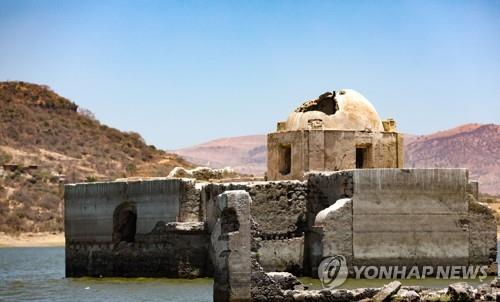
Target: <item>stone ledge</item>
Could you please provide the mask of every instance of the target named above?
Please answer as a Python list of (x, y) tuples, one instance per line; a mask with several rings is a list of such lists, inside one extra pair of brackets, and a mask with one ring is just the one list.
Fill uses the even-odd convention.
[(205, 230), (205, 223), (203, 222), (170, 222), (165, 224), (166, 231), (169, 232), (192, 233), (190, 232), (204, 232)]

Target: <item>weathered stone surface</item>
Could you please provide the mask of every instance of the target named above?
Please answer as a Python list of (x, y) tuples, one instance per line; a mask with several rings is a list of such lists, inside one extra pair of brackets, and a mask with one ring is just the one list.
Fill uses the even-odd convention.
[(285, 298), (285, 292), (281, 290), (278, 284), (270, 275), (266, 274), (256, 259), (252, 257), (251, 263), (252, 267), (251, 276), (251, 295), (253, 300), (255, 301), (259, 300), (264, 301), (268, 301), (273, 297), (280, 297)]
[(462, 282), (458, 282), (460, 283), (456, 283), (449, 285), (448, 289), (448, 293), (451, 298), (452, 301), (463, 302), (474, 301), (475, 297), (476, 290), (470, 285), (466, 283)]
[(331, 206), (318, 213), (315, 220), (315, 228), (321, 228), (323, 236), (321, 241), (322, 251), (321, 256), (326, 257), (340, 255), (345, 257), (348, 265), (352, 264), (353, 256), (353, 244), (352, 240), (353, 236), (352, 229), (352, 199), (345, 198), (338, 200)]
[(380, 290), (379, 288), (358, 288), (352, 290), (353, 295), (353, 299), (354, 301), (358, 301), (371, 298), (377, 294)]
[[(468, 226), (470, 235), (469, 238), (469, 252), (470, 264), (477, 265), (488, 265), (491, 263), (496, 263), (497, 245), (497, 228), (494, 211), (486, 204), (478, 202), (470, 193), (467, 197), (469, 204)], [(497, 266), (493, 264), (492, 268), (495, 270), (490, 273), (496, 274), (496, 270)]]
[[(188, 278), (211, 276), (211, 264), (207, 257), (209, 246), (209, 234), (202, 228), (187, 230), (167, 228), (167, 223), (178, 221), (185, 192), (184, 180), (157, 178), (159, 179), (121, 181), (102, 183), (88, 183), (65, 186), (65, 196), (66, 276), (71, 277), (88, 276), (165, 277)], [(132, 227), (128, 230), (134, 232), (125, 237), (115, 233), (121, 229), (115, 226), (123, 223), (126, 216), (119, 216), (120, 209), (134, 209)]]
[(308, 198), (308, 188), (306, 183), (297, 181), (279, 181), (275, 182), (268, 182), (213, 184), (208, 184), (201, 189), (202, 201), (205, 205), (206, 220), (210, 229), (218, 215), (213, 206), (216, 196), (227, 190), (244, 190), (248, 192), (252, 199), (252, 215), (259, 228), (258, 231), (258, 236), (267, 239), (274, 239), (300, 237), (305, 230), (307, 209), (306, 205)]
[[(206, 256), (208, 252), (209, 238), (205, 232), (191, 232), (187, 233), (177, 232), (169, 232), (163, 231), (143, 236), (132, 243), (122, 242), (116, 245), (91, 242), (70, 243), (66, 244), (66, 275), (74, 277), (93, 276), (113, 277), (117, 276), (126, 277), (155, 277), (188, 278), (207, 277), (212, 275), (211, 265)], [(168, 244), (175, 241), (175, 245)]]
[(252, 199), (252, 215), (260, 227), (261, 236), (266, 236), (277, 239), (284, 238), (300, 237), (305, 230), (306, 220), (307, 184), (303, 182), (293, 181), (285, 181), (281, 182), (272, 182), (249, 184), (248, 191)]
[(400, 302), (413, 302), (420, 301), (420, 296), (416, 291), (412, 290), (408, 290), (401, 288), (392, 298), (392, 300)]
[(202, 222), (170, 222), (165, 224), (165, 229), (166, 231), (175, 232), (197, 232), (204, 231), (205, 229), (205, 224)]
[(271, 272), (266, 274), (278, 285), (281, 290), (291, 290), (296, 288), (297, 287), (303, 287), (303, 285), (293, 274), (286, 272)]
[[(401, 134), (394, 132), (362, 132), (343, 130), (315, 130), (291, 131), (285, 131), (268, 134), (267, 141), (268, 147), (267, 170), (267, 176), (269, 180), (303, 180), (306, 172), (317, 171), (335, 171), (356, 169), (356, 148), (365, 150), (364, 168), (403, 168), (403, 156), (402, 152), (403, 144)], [(286, 174), (280, 172), (283, 159), (283, 146), (290, 146), (290, 172)]]
[(398, 281), (394, 281), (386, 285), (373, 297), (373, 302), (378, 302), (389, 301), (393, 295), (397, 293), (401, 286), (401, 283)]
[(491, 281), (490, 286), (496, 288), (500, 288), (500, 279), (499, 277), (495, 277), (494, 280)]
[(202, 210), (200, 200), (200, 191), (196, 187), (196, 182), (192, 180), (184, 180), (181, 182), (181, 186), (180, 190), (181, 192), (180, 199), (178, 221), (183, 222), (198, 222), (202, 221)]
[[(353, 301), (354, 297), (353, 293), (351, 291), (344, 289), (339, 289), (337, 290), (333, 290), (331, 296), (328, 297), (328, 300), (331, 301)], [(325, 296), (323, 294), (318, 301), (319, 301), (323, 300), (321, 298)]]
[(395, 132), (395, 122), (392, 123), (394, 127), (385, 132), (381, 121), (373, 106), (362, 96), (353, 90), (343, 90), (336, 95), (324, 96), (302, 104), (296, 111), (291, 113), (287, 121), (278, 123), (278, 132), (268, 134), (267, 141), (268, 148), (267, 169), (267, 175), (270, 180), (291, 179), (302, 179), (305, 173), (311, 171), (334, 171), (358, 168), (394, 168), (403, 166), (403, 148), (402, 137), (399, 133)]
[(354, 194), (353, 198), (353, 253), (355, 265), (448, 265), (452, 264), (469, 265), (469, 233), (460, 215), (467, 215), (468, 203), (465, 194), (467, 183), (467, 170), (463, 169), (371, 169), (353, 171)]
[(207, 181), (212, 179), (214, 180), (234, 177), (237, 175), (234, 170), (228, 167), (220, 169), (214, 169), (206, 167), (197, 167), (193, 169), (186, 169), (182, 167), (175, 167), (168, 175), (169, 178), (193, 178), (197, 180), (202, 180)]
[(243, 191), (227, 191), (219, 196), (217, 200), (217, 206), (221, 212), (221, 216), (217, 222), (211, 236), (211, 241), (215, 256), (214, 271), (214, 289), (213, 296), (215, 302), (244, 301), (251, 301), (251, 236), (250, 207), (251, 199), (247, 192)]
[(224, 184), (209, 184), (201, 188), (201, 197), (204, 204), (208, 229), (211, 230), (214, 222), (220, 214), (214, 205), (216, 195), (227, 190), (246, 190), (252, 198), (251, 210), (255, 228), (251, 234), (260, 240), (254, 242), (261, 264), (267, 271), (287, 271), (302, 275), (304, 248), (304, 231), (306, 227), (306, 220), (307, 186), (304, 182), (294, 181), (280, 181), (278, 182), (236, 183)]
[(291, 272), (298, 275), (302, 275), (303, 254), (304, 248), (304, 237), (298, 237), (294, 238), (288, 239), (264, 240), (260, 240), (258, 250), (257, 250), (259, 262), (266, 271)]

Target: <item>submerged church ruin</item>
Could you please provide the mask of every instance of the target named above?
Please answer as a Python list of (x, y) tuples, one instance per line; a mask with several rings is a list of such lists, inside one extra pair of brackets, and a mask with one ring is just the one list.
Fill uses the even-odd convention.
[(391, 119), (382, 121), (372, 104), (356, 91), (352, 90), (341, 90), (337, 92), (328, 92), (323, 94), (317, 99), (306, 102), (289, 115), (288, 120), (277, 123), (277, 132), (268, 135), (268, 152), (267, 175), (270, 180), (302, 180), (308, 171), (335, 171), (353, 169), (392, 168), (403, 168), (403, 136), (396, 131), (395, 121)]
[[(277, 123), (277, 131), (268, 135), (267, 180), (238, 182), (208, 181), (180, 178), (163, 178), (72, 184), (65, 186), (66, 276), (124, 276), (192, 278), (215, 275), (214, 297), (226, 297), (236, 293), (245, 297), (250, 294), (245, 284), (252, 268), (250, 257), (254, 258), (265, 271), (291, 272), (296, 275), (317, 277), (318, 264), (327, 256), (344, 255), (348, 265), (419, 265), (487, 265), (496, 270), (496, 222), (492, 211), (478, 200), (478, 183), (470, 181), (467, 169), (404, 169), (403, 164), (403, 138), (392, 119), (382, 120), (370, 102), (353, 89), (323, 93), (319, 98), (303, 103), (285, 121)], [(235, 275), (242, 279), (230, 285)]]

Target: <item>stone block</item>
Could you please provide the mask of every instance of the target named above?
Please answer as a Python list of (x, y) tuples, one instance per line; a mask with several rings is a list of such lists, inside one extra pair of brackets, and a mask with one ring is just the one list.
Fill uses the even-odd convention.
[(251, 252), (250, 248), (251, 240), (250, 207), (251, 201), (249, 194), (244, 191), (228, 191), (221, 194), (217, 199), (217, 206), (221, 213), (220, 219), (218, 219), (211, 236), (212, 247), (215, 253), (214, 274), (214, 288), (213, 297), (215, 302), (244, 301), (251, 301)]

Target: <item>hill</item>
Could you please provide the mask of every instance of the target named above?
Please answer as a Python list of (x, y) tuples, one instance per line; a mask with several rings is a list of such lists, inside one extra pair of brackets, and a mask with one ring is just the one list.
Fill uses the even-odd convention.
[[(428, 135), (417, 136), (413, 135), (405, 135), (405, 167), (464, 167), (469, 169), (471, 179), (480, 180), (480, 190), (485, 193), (500, 194), (500, 125), (490, 124), (467, 124), (452, 129)], [(194, 162), (215, 167), (232, 166), (236, 171), (261, 175), (266, 171), (266, 135), (257, 135), (220, 139), (188, 148), (172, 151)]]
[(263, 175), (265, 171), (267, 151), (265, 135), (253, 135), (249, 136), (244, 136), (218, 139), (202, 144), (183, 149), (171, 151), (194, 163), (215, 168), (221, 168), (229, 166), (238, 172), (246, 174)]
[(480, 191), (492, 194), (500, 194), (500, 125), (490, 124), (467, 124), (452, 129), (435, 133), (430, 135), (414, 137), (406, 143), (405, 160), (407, 167), (464, 167), (470, 169), (470, 178), (480, 181)]
[(87, 110), (79, 108), (76, 104), (52, 91), (46, 86), (20, 82), (0, 82), (0, 232), (20, 232), (63, 231), (63, 206), (62, 199), (64, 183), (113, 179), (121, 177), (142, 176), (166, 176), (175, 165), (189, 168), (194, 167), (177, 155), (168, 153), (146, 144), (138, 133), (130, 132), (126, 133), (102, 124)]

